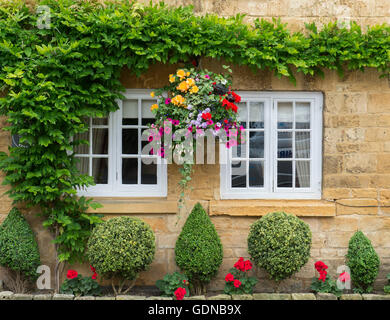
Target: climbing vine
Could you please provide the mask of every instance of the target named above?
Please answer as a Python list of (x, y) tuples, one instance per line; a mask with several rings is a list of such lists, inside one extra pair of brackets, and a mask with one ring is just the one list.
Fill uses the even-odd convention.
[[(225, 19), (214, 15), (194, 16), (191, 7), (179, 8), (168, 7), (163, 4), (143, 6), (135, 2), (123, 1), (107, 2), (72, 0), (41, 0), (32, 5), (20, 0), (0, 1), (0, 91), (4, 93), (0, 101), (0, 113), (6, 117), (9, 125), (4, 129), (21, 136), (20, 141), (25, 147), (10, 147), (8, 154), (2, 153), (0, 161), (0, 168), (7, 174), (3, 182), (11, 186), (8, 192), (15, 204), (22, 203), (28, 206), (38, 206), (46, 218), (45, 225), (53, 230), (58, 251), (58, 262), (83, 260), (86, 240), (93, 225), (100, 222), (100, 216), (86, 213), (87, 208), (97, 206), (93, 201), (77, 197), (75, 189), (87, 187), (93, 184), (92, 178), (78, 173), (74, 156), (74, 146), (87, 142), (80, 140), (71, 140), (75, 135), (86, 131), (87, 127), (83, 119), (91, 117), (102, 117), (117, 109), (116, 99), (120, 99), (123, 88), (119, 79), (122, 68), (126, 66), (135, 74), (140, 75), (157, 62), (173, 64), (186, 63), (197, 57), (223, 58), (230, 63), (249, 66), (255, 71), (259, 69), (272, 69), (277, 77), (286, 76), (295, 81), (293, 70), (312, 75), (322, 75), (324, 68), (335, 69), (342, 75), (344, 69), (363, 70), (368, 67), (376, 68), (382, 76), (389, 76), (390, 66), (390, 25), (369, 26), (364, 33), (356, 23), (339, 28), (336, 23), (331, 23), (318, 30), (314, 24), (306, 25), (306, 32), (290, 33), (285, 25), (276, 20), (272, 22), (256, 20), (252, 26), (243, 22), (243, 14)], [(42, 12), (38, 6), (49, 7), (50, 24), (41, 28), (36, 27), (42, 20)]]

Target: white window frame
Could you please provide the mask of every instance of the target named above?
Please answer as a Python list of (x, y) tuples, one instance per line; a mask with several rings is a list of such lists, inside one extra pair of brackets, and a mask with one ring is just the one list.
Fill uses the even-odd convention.
[[(243, 91), (237, 92), (241, 97), (243, 102), (248, 102), (252, 101), (264, 103), (264, 186), (261, 188), (250, 187), (242, 188), (231, 188), (231, 166), (232, 148), (227, 149), (224, 143), (220, 143), (220, 195), (221, 199), (321, 199), (322, 175), (322, 128), (323, 94), (320, 92), (265, 92)], [(310, 188), (277, 188), (276, 184), (277, 178), (277, 101), (293, 102), (295, 107), (295, 102), (310, 102), (310, 117), (311, 125), (309, 129), (303, 131), (311, 131), (310, 150), (310, 158), (311, 162), (310, 171)], [(247, 157), (249, 157), (249, 141), (247, 141)], [(293, 143), (293, 152), (295, 149), (295, 143)]]
[[(122, 148), (122, 128), (138, 129), (140, 131), (145, 130), (146, 126), (140, 126), (141, 112), (141, 100), (158, 100), (151, 98), (150, 93), (154, 90), (140, 89), (127, 89), (124, 94), (125, 99), (131, 99), (138, 100), (138, 117), (139, 121), (138, 125), (122, 125), (122, 116), (123, 100), (117, 100), (119, 110), (110, 113), (108, 125), (104, 126), (93, 125), (93, 128), (100, 127), (108, 127), (109, 132), (108, 135), (109, 142), (108, 159), (108, 184), (97, 184), (84, 190), (78, 190), (77, 194), (81, 196), (102, 197), (167, 197), (167, 164), (165, 159), (157, 158), (157, 184), (141, 184), (140, 177), (141, 166), (138, 166), (138, 184), (121, 184), (122, 170), (122, 158), (138, 158), (153, 157), (146, 155), (141, 155), (135, 156), (123, 155), (119, 152)], [(88, 157), (90, 160), (90, 154), (86, 155), (77, 155), (77, 157)], [(139, 147), (141, 144), (141, 140), (138, 140)], [(90, 144), (92, 138), (90, 134)], [(90, 172), (92, 170), (90, 165)]]

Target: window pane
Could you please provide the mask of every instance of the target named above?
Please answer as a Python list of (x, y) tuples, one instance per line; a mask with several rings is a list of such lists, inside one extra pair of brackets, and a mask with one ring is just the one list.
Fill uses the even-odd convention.
[(296, 102), (295, 117), (296, 124), (295, 128), (298, 129), (310, 129), (310, 103), (306, 102)]
[(157, 184), (157, 165), (155, 164), (146, 164), (142, 163), (141, 166), (141, 184)]
[(138, 125), (138, 100), (124, 100), (123, 103), (123, 113), (122, 118), (123, 116), (122, 123), (124, 125)]
[(250, 161), (249, 164), (249, 186), (252, 187), (263, 187), (264, 185), (264, 172), (263, 161)]
[(237, 104), (238, 108), (238, 119), (239, 119), (241, 123), (244, 128), (247, 128), (246, 122), (247, 122), (248, 115), (247, 114), (247, 104), (243, 102)]
[(96, 158), (92, 159), (92, 175), (96, 184), (107, 184), (108, 182), (108, 159), (106, 158)]
[(142, 100), (142, 125), (147, 125), (153, 122), (154, 116), (150, 109), (153, 104), (156, 104), (157, 101), (155, 100)]
[(295, 153), (296, 153), (295, 157), (298, 158), (310, 158), (310, 132), (296, 132), (295, 135)]
[(137, 180), (138, 174), (138, 159), (136, 158), (132, 158), (130, 159), (122, 159), (122, 184), (137, 184), (138, 178)]
[(264, 132), (250, 132), (249, 157), (252, 158), (264, 158)]
[(278, 158), (292, 158), (292, 133), (290, 132), (278, 132)]
[(293, 124), (293, 103), (291, 102), (278, 102), (278, 116), (277, 114), (278, 122), (278, 129), (291, 129)]
[(246, 186), (246, 162), (244, 161), (233, 161), (232, 164), (232, 188), (245, 188)]
[(298, 188), (310, 188), (310, 161), (296, 161), (296, 176), (295, 187)]
[(108, 128), (106, 129), (99, 129), (93, 128), (92, 133), (92, 153), (95, 154), (108, 154)]
[(250, 122), (250, 128), (264, 128), (264, 103), (262, 102), (250, 102), (249, 118)]
[(122, 132), (122, 154), (138, 154), (138, 129), (123, 129)]
[(92, 124), (95, 125), (108, 125), (108, 118), (104, 117), (106, 118), (93, 118), (92, 120)]
[[(74, 147), (74, 150), (76, 154), (89, 154), (89, 144), (81, 144)], [(89, 131), (87, 132), (77, 134), (74, 136), (74, 140), (84, 140), (89, 141)]]
[(246, 156), (246, 144), (239, 144), (236, 146), (232, 147), (232, 157), (235, 158), (245, 158)]
[(292, 168), (292, 161), (278, 161), (277, 170), (277, 186), (280, 188), (291, 188), (292, 186), (292, 173), (293, 175)]
[(76, 158), (76, 166), (78, 170), (81, 174), (85, 174), (89, 175), (89, 158), (85, 157), (79, 157), (81, 158)]

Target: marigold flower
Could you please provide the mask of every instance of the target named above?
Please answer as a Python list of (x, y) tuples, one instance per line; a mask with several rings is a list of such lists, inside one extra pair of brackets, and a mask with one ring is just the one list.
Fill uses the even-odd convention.
[(153, 104), (150, 109), (151, 109), (152, 112), (153, 110), (158, 109), (158, 104)]
[(196, 93), (200, 90), (199, 89), (195, 84), (192, 88), (191, 86), (190, 92), (192, 93)]
[(176, 75), (180, 78), (184, 78), (186, 76), (186, 72), (184, 70), (180, 69), (181, 70), (178, 70)]
[(187, 82), (186, 81), (182, 81), (177, 87), (178, 90), (184, 92), (186, 92), (189, 88), (189, 86)]

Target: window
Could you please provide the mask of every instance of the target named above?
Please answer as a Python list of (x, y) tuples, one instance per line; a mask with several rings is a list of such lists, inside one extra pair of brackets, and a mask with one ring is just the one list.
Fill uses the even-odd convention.
[(96, 185), (84, 190), (79, 190), (79, 195), (96, 196), (145, 197), (166, 196), (167, 190), (166, 165), (161, 158), (151, 155), (142, 155), (141, 151), (144, 145), (148, 143), (142, 135), (143, 130), (147, 129), (147, 124), (151, 122), (154, 116), (150, 110), (151, 105), (156, 103), (156, 99), (151, 99), (149, 90), (128, 90), (125, 95), (126, 99), (122, 101), (118, 101), (119, 109), (107, 118), (100, 119), (89, 119), (89, 131), (78, 136), (78, 139), (88, 140), (90, 145), (79, 145), (76, 150), (76, 156), (80, 161), (77, 166), (81, 172), (90, 175), (94, 178)]
[(323, 98), (321, 93), (309, 92), (285, 92), (281, 93), (265, 92), (240, 92), (243, 101), (239, 104), (239, 117), (246, 130), (246, 143), (229, 149), (221, 145), (220, 149), (221, 167), (220, 179), (221, 185), (221, 199), (321, 199), (322, 145), (322, 108)]

